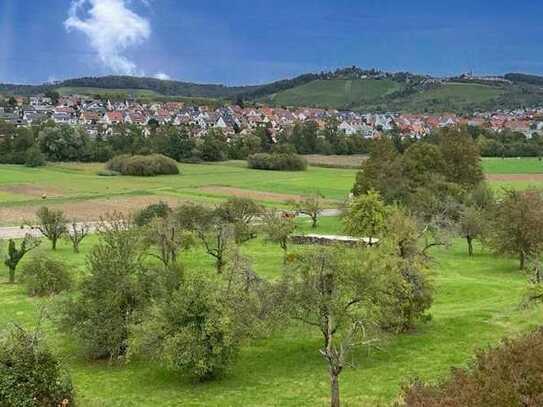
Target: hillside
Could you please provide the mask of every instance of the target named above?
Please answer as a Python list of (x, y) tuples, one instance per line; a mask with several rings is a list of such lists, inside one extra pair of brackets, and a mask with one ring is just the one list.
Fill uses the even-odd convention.
[(205, 84), (125, 76), (90, 77), (67, 80), (56, 84), (31, 85), (0, 84), (0, 94), (28, 96), (43, 93), (48, 90), (56, 90), (63, 94), (75, 93), (92, 95), (97, 94), (108, 97), (169, 98), (203, 98), (207, 100), (242, 100), (280, 106), (308, 106), (365, 111), (444, 112), (454, 112), (461, 113), (482, 110), (510, 109), (541, 105), (543, 101), (543, 77), (532, 75), (511, 73), (500, 77), (473, 77), (464, 75), (452, 78), (435, 78), (403, 72), (391, 73), (350, 67), (329, 72), (311, 73), (262, 85), (248, 86), (227, 86), (215, 84)]

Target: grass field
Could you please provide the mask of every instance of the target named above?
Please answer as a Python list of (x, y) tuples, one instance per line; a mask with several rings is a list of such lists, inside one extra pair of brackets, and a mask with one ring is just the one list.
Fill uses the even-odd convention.
[[(204, 203), (215, 203), (233, 195), (253, 198), (266, 205), (281, 206), (287, 201), (309, 195), (318, 191), (326, 198), (326, 206), (336, 207), (346, 199), (353, 184), (357, 165), (364, 157), (316, 156), (308, 156), (309, 162), (316, 164), (303, 172), (273, 172), (248, 169), (244, 162), (236, 161), (214, 164), (180, 164), (181, 175), (146, 178), (136, 177), (103, 177), (96, 175), (104, 164), (51, 164), (42, 168), (28, 168), (21, 166), (0, 165), (0, 225), (15, 224), (32, 217), (37, 208), (45, 204), (51, 207), (61, 207), (69, 216), (84, 220), (95, 220), (105, 213), (117, 210), (126, 211), (162, 200), (174, 205), (186, 201), (198, 201)], [(492, 185), (497, 189), (504, 187), (513, 188), (526, 188), (530, 186), (543, 186), (543, 163), (535, 159), (483, 159), (483, 167)], [(322, 167), (354, 167), (350, 168), (326, 168)]]
[[(467, 363), (475, 349), (497, 343), (504, 335), (514, 335), (540, 324), (543, 319), (541, 309), (520, 310), (518, 304), (527, 278), (516, 270), (516, 261), (498, 258), (478, 248), (476, 256), (470, 259), (466, 256), (464, 242), (457, 241), (450, 250), (434, 251), (433, 278), (436, 289), (431, 322), (420, 323), (415, 332), (384, 340), (373, 350), (361, 349), (353, 356), (357, 367), (346, 369), (341, 378), (342, 395), (346, 406), (370, 406), (387, 405), (396, 398), (401, 385), (414, 375), (434, 381), (447, 375), (450, 365), (461, 366)], [(227, 376), (213, 383), (197, 384), (185, 377), (173, 374), (155, 363), (136, 361), (123, 365), (89, 362), (79, 355), (75, 344), (64, 333), (55, 331), (49, 322), (44, 326), (52, 346), (69, 368), (77, 391), (78, 405), (83, 407), (170, 406), (327, 406), (328, 380), (325, 364), (318, 352), (322, 338), (313, 331), (297, 326), (275, 332), (268, 338), (254, 340), (243, 348), (239, 360)], [(39, 307), (47, 301), (28, 298), (20, 286), (0, 283), (0, 327), (12, 320), (29, 326), (36, 322)], [(268, 278), (276, 278), (280, 273), (281, 255), (278, 247), (255, 240), (244, 247), (243, 252), (253, 258), (255, 272)], [(83, 245), (81, 254), (75, 256), (64, 243), (55, 255), (69, 262), (74, 273), (81, 278), (84, 274), (85, 256), (95, 242), (96, 237), (90, 237)], [(205, 273), (213, 273), (213, 262), (199, 249), (193, 249), (181, 259), (185, 267)], [(337, 218), (325, 218), (319, 229), (320, 233), (338, 232), (342, 228)], [(49, 245), (45, 244), (32, 255), (39, 256), (50, 253)], [(0, 266), (1, 282), (6, 280), (6, 270)], [(309, 230), (308, 223), (302, 222), (301, 230)]]
[(281, 92), (273, 96), (271, 100), (274, 104), (290, 106), (324, 106), (328, 107), (339, 108), (355, 104), (363, 100), (373, 100), (400, 89), (400, 85), (396, 82), (388, 80), (345, 80), (335, 79), (333, 80), (317, 80), (301, 86)]
[[(346, 198), (352, 186), (355, 170), (319, 168), (311, 167), (306, 172), (277, 172), (249, 170), (244, 162), (229, 162), (215, 165), (193, 164), (180, 164), (181, 176), (163, 176), (150, 178), (132, 177), (101, 177), (96, 175), (97, 171), (103, 168), (103, 164), (57, 164), (37, 169), (26, 168), (22, 166), (0, 166), (0, 224), (15, 223), (32, 216), (38, 206), (46, 204), (52, 207), (62, 207), (69, 216), (92, 220), (107, 212), (140, 207), (152, 202), (163, 200), (174, 204), (188, 200), (214, 203), (233, 195), (250, 197), (268, 205), (281, 205), (290, 200), (319, 191), (328, 201), (328, 206), (336, 206)], [(43, 200), (44, 193), (47, 199)]]
[[(447, 376), (450, 366), (462, 366), (468, 363), (475, 349), (496, 343), (505, 336), (514, 335), (541, 324), (543, 317), (540, 308), (522, 309), (518, 306), (528, 277), (518, 272), (516, 259), (499, 258), (477, 246), (474, 258), (467, 257), (464, 241), (456, 240), (450, 249), (439, 249), (433, 252), (432, 277), (436, 289), (431, 321), (419, 324), (414, 332), (383, 340), (376, 349), (359, 349), (353, 357), (357, 367), (347, 369), (341, 376), (341, 391), (346, 406), (370, 406), (389, 405), (397, 397), (400, 386), (416, 375), (430, 381)], [(45, 328), (51, 345), (68, 366), (76, 387), (79, 407), (169, 406), (325, 406), (328, 402), (328, 379), (325, 364), (318, 352), (322, 339), (316, 332), (300, 326), (292, 326), (273, 333), (270, 337), (254, 340), (244, 346), (238, 362), (225, 378), (211, 383), (197, 384), (186, 377), (173, 374), (156, 363), (136, 361), (126, 364), (90, 363), (80, 354), (74, 342), (47, 322)], [(331, 206), (338, 203), (349, 193), (356, 170), (311, 167), (305, 172), (270, 172), (247, 169), (240, 161), (209, 165), (180, 164), (182, 175), (151, 178), (117, 177), (100, 177), (95, 174), (103, 166), (96, 164), (60, 164), (34, 169), (17, 166), (0, 166), (0, 221), (5, 223), (31, 215), (36, 208), (44, 204), (42, 194), (47, 194), (46, 205), (61, 207), (73, 217), (86, 213), (91, 218), (114, 209), (132, 209), (163, 198), (174, 203), (187, 200), (215, 203), (230, 195), (250, 196), (270, 205), (282, 205), (286, 199), (321, 190)], [(0, 328), (12, 320), (32, 327), (45, 300), (28, 298), (20, 285), (7, 285), (7, 269), (0, 264)], [(274, 280), (281, 272), (281, 252), (277, 246), (257, 239), (244, 246), (242, 251), (252, 258), (254, 269), (261, 276)], [(486, 159), (483, 163), (487, 176), (539, 176), (539, 161), (528, 159), (514, 160)], [(67, 261), (78, 280), (85, 276), (85, 257), (98, 238), (91, 236), (83, 244), (81, 254), (75, 255), (64, 241), (54, 256)], [(186, 269), (213, 274), (213, 260), (198, 247), (184, 254), (181, 259)], [(341, 233), (339, 218), (322, 218), (318, 233)], [(43, 244), (32, 256), (51, 254), (48, 244)], [(300, 218), (299, 227), (302, 232), (310, 230), (308, 222)], [(512, 180), (513, 186), (524, 187), (523, 182)], [(501, 181), (491, 181), (497, 188)]]

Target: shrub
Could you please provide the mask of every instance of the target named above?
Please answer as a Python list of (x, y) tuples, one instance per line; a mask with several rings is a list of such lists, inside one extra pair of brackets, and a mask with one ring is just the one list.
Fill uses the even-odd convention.
[(41, 152), (38, 146), (32, 146), (25, 152), (24, 161), (24, 165), (28, 167), (37, 167), (44, 166), (46, 163), (45, 156)]
[(307, 167), (307, 161), (299, 155), (287, 153), (275, 153), (271, 154), (261, 153), (260, 153), (249, 156), (248, 163), (249, 168), (266, 170), (287, 171), (304, 171)]
[(161, 201), (155, 204), (151, 204), (137, 212), (134, 218), (134, 222), (139, 226), (144, 226), (148, 224), (155, 218), (167, 218), (172, 211), (168, 204)]
[(73, 400), (74, 394), (72, 383), (70, 377), (53, 354), (49, 350), (38, 333), (30, 333), (17, 326), (4, 333), (0, 341), (0, 407), (7, 407), (15, 406), (22, 407), (55, 406), (65, 405), (71, 407), (75, 405)]
[(110, 170), (101, 170), (97, 172), (97, 173), (98, 176), (109, 177), (122, 175), (119, 172)]
[(142, 176), (173, 175), (180, 173), (176, 161), (161, 154), (153, 154), (151, 155), (136, 155), (132, 156), (128, 155), (119, 155), (110, 160), (106, 165), (106, 170), (118, 172), (123, 175)]
[(72, 279), (65, 263), (46, 257), (34, 257), (22, 267), (21, 274), (21, 280), (26, 287), (29, 295), (34, 296), (44, 296), (57, 294), (63, 291), (71, 289), (72, 283)]
[(453, 370), (452, 377), (441, 383), (434, 385), (427, 384), (417, 381), (409, 387), (404, 390), (403, 401), (402, 405), (410, 407), (425, 407), (498, 406), (543, 406), (543, 382), (541, 378), (543, 374), (543, 328), (514, 340), (505, 340), (499, 347), (478, 353), (475, 360), (470, 368)]

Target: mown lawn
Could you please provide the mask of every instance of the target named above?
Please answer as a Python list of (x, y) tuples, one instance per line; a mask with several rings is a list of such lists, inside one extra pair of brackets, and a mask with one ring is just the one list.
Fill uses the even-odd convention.
[[(436, 250), (431, 272), (436, 289), (431, 321), (420, 324), (413, 333), (383, 340), (377, 348), (359, 350), (353, 357), (356, 367), (347, 369), (341, 376), (341, 390), (346, 406), (366, 406), (387, 405), (396, 398), (401, 385), (414, 376), (435, 381), (448, 374), (450, 366), (465, 366), (476, 348), (496, 343), (505, 335), (513, 335), (541, 324), (543, 318), (540, 308), (521, 310), (518, 306), (527, 277), (518, 272), (516, 260), (499, 258), (479, 248), (473, 258), (467, 258), (464, 242), (457, 240), (450, 249)], [(238, 362), (227, 376), (220, 380), (205, 384), (194, 383), (190, 379), (170, 373), (155, 363), (134, 361), (125, 365), (89, 362), (79, 355), (75, 344), (61, 332), (56, 332), (48, 322), (45, 326), (53, 347), (65, 361), (73, 376), (80, 406), (297, 406), (327, 406), (328, 382), (326, 367), (318, 352), (322, 340), (316, 332), (297, 326), (284, 327), (267, 338), (252, 341), (243, 348)], [(32, 325), (36, 319), (40, 305), (49, 303), (44, 300), (29, 299), (21, 286), (2, 283), (0, 287), (0, 326), (5, 326), (10, 320)], [(253, 258), (254, 271), (271, 280), (279, 275), (281, 267), (281, 252), (277, 246), (257, 240), (245, 245), (243, 252)], [(96, 241), (96, 236), (84, 242), (82, 254), (74, 255), (66, 244), (62, 244), (55, 256), (68, 261), (78, 278), (82, 278), (85, 271), (85, 256)], [(213, 273), (213, 262), (199, 249), (194, 249), (184, 255), (181, 260), (187, 269), (208, 273)], [(323, 233), (340, 232), (341, 225), (337, 218), (322, 219), (318, 232)], [(41, 248), (32, 255), (39, 256), (52, 253), (45, 241)], [(0, 267), (1, 281), (6, 281), (7, 270)], [(308, 222), (302, 220), (302, 230), (309, 230)]]
[(543, 161), (536, 158), (483, 158), (482, 163), (485, 173), (490, 174), (536, 174), (543, 173)]

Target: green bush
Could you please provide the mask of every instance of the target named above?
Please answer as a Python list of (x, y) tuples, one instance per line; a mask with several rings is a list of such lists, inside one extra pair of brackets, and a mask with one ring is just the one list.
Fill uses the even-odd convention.
[(47, 163), (45, 157), (40, 150), (38, 146), (35, 145), (26, 150), (24, 157), (24, 165), (28, 167), (38, 167), (43, 166)]
[(46, 257), (34, 257), (23, 265), (21, 272), (21, 280), (27, 290), (29, 295), (34, 296), (44, 296), (57, 294), (63, 291), (69, 290), (72, 286), (72, 278), (65, 263)]
[(307, 167), (307, 161), (299, 155), (287, 153), (274, 153), (270, 154), (264, 153), (257, 153), (259, 154), (254, 154), (248, 157), (248, 164), (249, 168), (266, 170), (285, 171), (304, 171)]
[(148, 224), (155, 218), (166, 218), (172, 211), (172, 210), (167, 203), (161, 201), (161, 202), (154, 204), (149, 205), (143, 209), (137, 212), (134, 218), (134, 222), (139, 226), (144, 226)]
[(0, 407), (51, 407), (63, 405), (74, 407), (74, 391), (70, 377), (53, 354), (49, 350), (37, 333), (30, 333), (17, 326), (4, 333), (0, 341)]
[(118, 172), (123, 175), (140, 176), (174, 175), (180, 173), (176, 161), (161, 154), (153, 154), (151, 155), (136, 155), (132, 156), (128, 155), (119, 155), (110, 160), (106, 165), (106, 170)]
[(119, 172), (110, 170), (101, 170), (97, 172), (97, 175), (100, 176), (109, 177), (122, 175)]
[(513, 406), (539, 406), (543, 405), (543, 346), (543, 328), (515, 340), (505, 340), (499, 347), (478, 353), (475, 360), (469, 368), (453, 370), (451, 378), (438, 384), (427, 384), (417, 381), (404, 390), (402, 406), (411, 407), (457, 407), (470, 406), (474, 407)]

